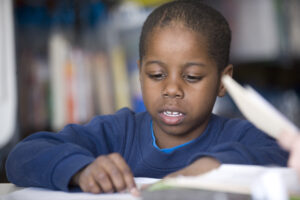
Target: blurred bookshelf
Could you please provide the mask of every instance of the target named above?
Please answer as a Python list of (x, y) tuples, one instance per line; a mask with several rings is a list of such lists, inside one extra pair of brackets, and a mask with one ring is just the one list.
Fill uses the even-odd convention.
[[(95, 115), (112, 113), (122, 107), (127, 106), (138, 112), (146, 110), (142, 100), (138, 77), (138, 70), (136, 62), (138, 58), (138, 43), (141, 27), (148, 14), (158, 5), (168, 0), (29, 0), (13, 0), (14, 10), (18, 99), (18, 127), (20, 139), (38, 131), (58, 131), (67, 123), (84, 123), (90, 120)], [(300, 7), (300, 0), (208, 0), (204, 1), (221, 12), (229, 22), (232, 29), (232, 36), (231, 61), (234, 65), (234, 78), (240, 82), (249, 84), (256, 89), (277, 108), (296, 124), (300, 126)], [(228, 117), (243, 117), (228, 96), (218, 100), (213, 112)]]
[(132, 2), (108, 1), (35, 1), (17, 0), (15, 4), (15, 15), (19, 97), (19, 121), (22, 138), (34, 132), (41, 130), (47, 130), (56, 131), (62, 128), (67, 123), (85, 123), (98, 114), (108, 114), (113, 113), (120, 108), (126, 106), (138, 111), (145, 110), (141, 97), (138, 80), (138, 69), (136, 65), (138, 54), (138, 43), (139, 33), (143, 22), (151, 9)]
[[(138, 41), (141, 27), (146, 17), (155, 6), (166, 1), (117, 1), (75, 0), (50, 1), (16, 0), (14, 4), (15, 8), (15, 19), (19, 99), (19, 122), (22, 138), (38, 130), (47, 130), (56, 131), (62, 128), (66, 123), (83, 123), (89, 120), (94, 115), (112, 113), (121, 107), (128, 106), (138, 112), (145, 110), (141, 96), (138, 80), (138, 71), (136, 63), (138, 56)], [(232, 29), (233, 36), (231, 54), (231, 60), (235, 67), (234, 77), (241, 83), (248, 83), (258, 90), (279, 109), (286, 103), (294, 106), (293, 113), (285, 109), (281, 110), (292, 120), (299, 125), (300, 121), (299, 97), (300, 19), (299, 12), (300, 2), (296, 0), (256, 0), (252, 1), (242, 0), (215, 0), (206, 2), (220, 11), (228, 20)], [(219, 101), (214, 112), (227, 116), (235, 116), (242, 117), (234, 106), (222, 109), (222, 103), (231, 99), (226, 97)], [(293, 94), (293, 99), (282, 99), (285, 93)]]
[[(300, 14), (298, 11), (300, 8), (300, 1), (294, 0), (255, 0), (251, 1), (243, 0), (231, 0), (225, 1), (219, 0), (207, 1), (206, 2), (221, 12), (228, 21), (232, 30), (231, 57), (231, 62), (234, 66), (234, 78), (240, 83), (249, 85), (256, 89), (265, 98), (299, 127), (300, 125), (300, 22)], [(219, 114), (230, 117), (243, 117), (228, 95), (218, 100), (213, 111)]]

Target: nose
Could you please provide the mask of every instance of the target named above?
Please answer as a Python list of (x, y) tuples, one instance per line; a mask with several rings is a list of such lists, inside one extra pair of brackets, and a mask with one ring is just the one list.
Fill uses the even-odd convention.
[(162, 91), (162, 96), (165, 98), (176, 98), (180, 99), (183, 98), (184, 94), (180, 81), (181, 80), (168, 78), (165, 81), (164, 87)]

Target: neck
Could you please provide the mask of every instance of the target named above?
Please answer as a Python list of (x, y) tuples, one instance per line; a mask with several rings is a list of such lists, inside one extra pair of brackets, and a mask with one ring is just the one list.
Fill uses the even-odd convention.
[(153, 130), (156, 141), (156, 145), (160, 148), (162, 149), (167, 148), (172, 148), (177, 146), (188, 142), (193, 140), (201, 135), (205, 130), (208, 124), (209, 120), (207, 120), (204, 124), (204, 125), (199, 128), (197, 128), (194, 130), (187, 132), (188, 133), (175, 134), (163, 132), (160, 128), (153, 123)]

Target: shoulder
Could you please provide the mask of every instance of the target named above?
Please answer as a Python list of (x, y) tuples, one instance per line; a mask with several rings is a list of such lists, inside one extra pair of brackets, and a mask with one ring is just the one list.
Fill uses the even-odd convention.
[(129, 108), (126, 107), (119, 110), (113, 114), (104, 115), (100, 115), (95, 117), (90, 121), (89, 125), (95, 125), (101, 123), (110, 124), (118, 126), (122, 126), (134, 123), (143, 119), (149, 116), (148, 112), (144, 112), (138, 113), (135, 112)]
[(235, 129), (241, 130), (241, 129), (243, 130), (254, 127), (252, 123), (251, 124), (248, 120), (237, 118), (229, 118), (216, 115), (213, 115), (213, 123), (217, 123), (224, 129), (237, 130)]
[(148, 112), (141, 112), (137, 113), (132, 110), (129, 108), (126, 107), (119, 110), (113, 115), (111, 115), (111, 117), (119, 121), (128, 121), (126, 120), (133, 121), (138, 121), (143, 119), (149, 117), (149, 116)]
[(226, 135), (226, 137), (233, 137), (237, 139), (241, 139), (244, 137), (250, 136), (251, 137), (266, 136), (264, 133), (257, 128), (251, 123), (248, 120), (236, 118), (228, 118), (215, 115), (214, 116), (215, 120), (214, 121), (219, 124), (222, 135)]

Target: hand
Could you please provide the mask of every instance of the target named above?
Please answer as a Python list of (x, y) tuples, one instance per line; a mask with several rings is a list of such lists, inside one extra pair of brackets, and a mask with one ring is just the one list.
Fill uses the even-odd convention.
[(137, 195), (138, 191), (137, 191), (132, 172), (129, 167), (120, 154), (116, 153), (112, 153), (112, 154), (100, 156), (93, 162), (89, 165), (74, 175), (72, 179), (72, 183), (79, 186), (84, 192), (97, 193), (103, 193), (122, 192), (126, 190), (130, 191), (133, 195)]
[(194, 162), (188, 166), (180, 170), (170, 174), (165, 177), (166, 178), (180, 176), (178, 175), (187, 176), (194, 176), (205, 173), (220, 166), (220, 162), (215, 159), (211, 157), (202, 157)]
[(284, 133), (280, 134), (278, 139), (281, 146), (290, 152), (288, 163), (288, 166), (294, 168), (298, 173), (300, 177), (300, 135), (296, 133), (286, 132), (282, 132)]

